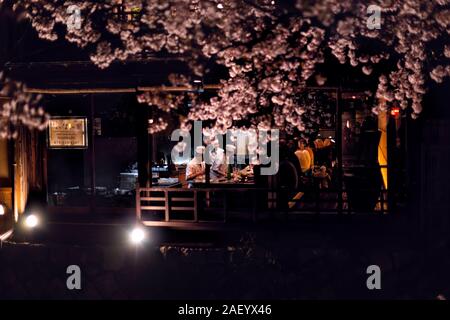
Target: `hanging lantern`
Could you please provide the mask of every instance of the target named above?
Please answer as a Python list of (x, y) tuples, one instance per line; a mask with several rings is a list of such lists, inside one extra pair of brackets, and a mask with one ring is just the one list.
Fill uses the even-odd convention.
[(390, 111), (391, 116), (395, 119), (396, 119), (400, 118), (401, 112), (400, 108), (398, 107), (392, 107)]

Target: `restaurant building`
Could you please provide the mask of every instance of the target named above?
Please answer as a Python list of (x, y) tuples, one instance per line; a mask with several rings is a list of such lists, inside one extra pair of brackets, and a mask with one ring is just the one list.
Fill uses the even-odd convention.
[[(176, 59), (154, 58), (114, 65), (106, 70), (98, 70), (92, 63), (79, 61), (18, 63), (8, 64), (9, 72), (29, 84), (27, 91), (43, 95), (44, 108), (52, 117), (46, 132), (23, 131), (16, 141), (2, 144), (2, 148), (9, 149), (9, 161), (4, 170), (10, 177), (7, 184), (14, 185), (14, 209), (16, 217), (25, 210), (27, 192), (39, 190), (45, 195), (48, 213), (52, 215), (61, 215), (74, 213), (113, 216), (134, 215), (148, 225), (173, 225), (184, 226), (216, 224), (228, 221), (240, 222), (277, 220), (300, 216), (317, 215), (389, 215), (395, 212), (399, 204), (405, 203), (405, 180), (408, 116), (395, 107), (375, 116), (371, 110), (371, 100), (366, 91), (329, 87), (310, 87), (309, 96), (328, 106), (334, 113), (329, 126), (320, 128), (309, 140), (309, 146), (315, 157), (309, 174), (303, 174), (294, 154), (300, 137), (289, 135), (280, 127), (280, 166), (277, 174), (272, 176), (258, 175), (258, 169), (252, 171), (248, 177), (240, 173), (246, 166), (234, 166), (234, 175), (226, 175), (219, 181), (196, 181), (190, 186), (186, 181), (186, 163), (173, 163), (171, 153), (178, 141), (172, 141), (171, 134), (179, 126), (176, 114), (166, 131), (151, 135), (148, 130), (152, 107), (138, 102), (137, 94), (151, 90), (165, 90), (182, 95), (188, 92), (204, 95), (213, 95), (219, 83), (212, 78), (200, 86), (184, 87), (162, 86), (168, 73), (183, 69), (183, 64)], [(45, 80), (34, 75), (46, 74)], [(195, 150), (191, 147), (191, 158)]]
[[(215, 78), (201, 79), (201, 84), (175, 88), (167, 84), (168, 74), (189, 72), (181, 57), (149, 57), (113, 64), (108, 69), (100, 70), (74, 47), (61, 46), (60, 40), (47, 44), (28, 39), (17, 45), (14, 36), (2, 37), (1, 49), (15, 48), (15, 59), (5, 64), (7, 74), (28, 84), (28, 92), (43, 95), (43, 106), (52, 117), (46, 132), (22, 130), (14, 141), (0, 140), (0, 200), (6, 209), (0, 220), (3, 226), (10, 225), (26, 211), (30, 193), (39, 193), (47, 205), (46, 214), (58, 216), (76, 214), (113, 217), (123, 215), (136, 217), (147, 225), (187, 227), (235, 222), (281, 221), (314, 216), (326, 217), (345, 216), (372, 218), (396, 216), (411, 218), (423, 227), (428, 214), (436, 206), (442, 211), (443, 186), (437, 176), (448, 171), (448, 148), (442, 147), (442, 141), (448, 141), (448, 126), (445, 117), (436, 122), (413, 121), (408, 113), (395, 106), (377, 114), (372, 114), (374, 84), (361, 82), (353, 70), (330, 64), (329, 87), (308, 87), (304, 95), (326, 106), (332, 115), (328, 126), (315, 128), (305, 143), (315, 157), (305, 175), (295, 154), (299, 140), (305, 137), (289, 135), (280, 127), (280, 161), (278, 173), (272, 176), (261, 176), (257, 165), (248, 176), (241, 173), (246, 166), (228, 169), (222, 180), (197, 181), (190, 189), (186, 180), (186, 163), (174, 163), (170, 155), (177, 142), (171, 139), (172, 131), (178, 128), (178, 115), (174, 113), (167, 129), (152, 135), (148, 131), (152, 108), (139, 102), (136, 95), (160, 89), (184, 96), (188, 92), (209, 97), (218, 89), (222, 71), (218, 69)], [(1, 32), (8, 35), (18, 35), (17, 27), (3, 18)], [(440, 226), (449, 219), (444, 214), (433, 219), (432, 225)], [(426, 102), (439, 106), (444, 99), (436, 99)], [(191, 107), (187, 98), (184, 108)]]

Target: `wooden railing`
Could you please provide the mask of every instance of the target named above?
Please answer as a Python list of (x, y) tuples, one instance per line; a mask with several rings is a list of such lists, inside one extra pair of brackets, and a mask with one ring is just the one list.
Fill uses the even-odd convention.
[[(347, 194), (347, 190), (343, 190), (342, 196), (337, 195), (340, 191), (331, 189), (319, 190), (295, 190), (264, 188), (162, 188), (155, 187), (153, 188), (138, 188), (136, 194), (136, 218), (146, 225), (180, 225), (204, 223), (223, 223), (231, 220), (240, 221), (257, 221), (298, 214), (319, 214), (323, 213), (346, 214), (353, 213)], [(387, 190), (382, 189), (373, 212), (382, 214), (388, 212)]]
[[(140, 188), (137, 192), (136, 203), (137, 213), (137, 217), (140, 221), (142, 218), (142, 211), (164, 211), (164, 216), (167, 223), (170, 219), (170, 211), (193, 211), (195, 217), (194, 221), (197, 221), (198, 207), (197, 198), (198, 190), (184, 189), (178, 188), (174, 189), (166, 188)], [(192, 194), (192, 197), (172, 197), (172, 194), (181, 193), (181, 192), (186, 193), (188, 192)], [(192, 202), (192, 206), (176, 206), (171, 204), (179, 202)], [(165, 205), (142, 205), (142, 202), (163, 202)], [(152, 193), (163, 193), (163, 196), (151, 196)], [(145, 196), (142, 196), (143, 192)]]

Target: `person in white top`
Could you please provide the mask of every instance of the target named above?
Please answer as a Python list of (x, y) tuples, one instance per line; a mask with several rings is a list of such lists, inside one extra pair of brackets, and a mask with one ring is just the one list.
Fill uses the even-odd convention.
[(192, 186), (192, 182), (195, 180), (204, 180), (205, 176), (205, 162), (201, 160), (206, 147), (201, 146), (198, 146), (196, 149), (196, 153), (193, 159), (190, 160), (187, 166), (186, 171), (186, 181), (190, 182), (189, 183), (189, 186)]
[(210, 154), (211, 160), (212, 161), (211, 165), (210, 176), (211, 180), (217, 180), (226, 176), (227, 168), (224, 149), (223, 149), (219, 147), (214, 149), (213, 149)]

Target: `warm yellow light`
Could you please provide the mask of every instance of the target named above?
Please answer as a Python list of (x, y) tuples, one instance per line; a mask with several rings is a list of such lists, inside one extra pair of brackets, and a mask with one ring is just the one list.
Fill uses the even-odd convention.
[(5, 215), (6, 211), (6, 210), (5, 206), (4, 206), (0, 204), (0, 216), (1, 216)]
[(382, 176), (385, 190), (389, 189), (388, 188), (388, 172), (387, 168), (388, 164), (387, 143), (387, 125), (388, 117), (386, 111), (379, 113), (378, 118), (378, 127), (381, 132), (381, 135), (378, 147), (378, 161), (380, 165), (385, 167), (380, 169)]

